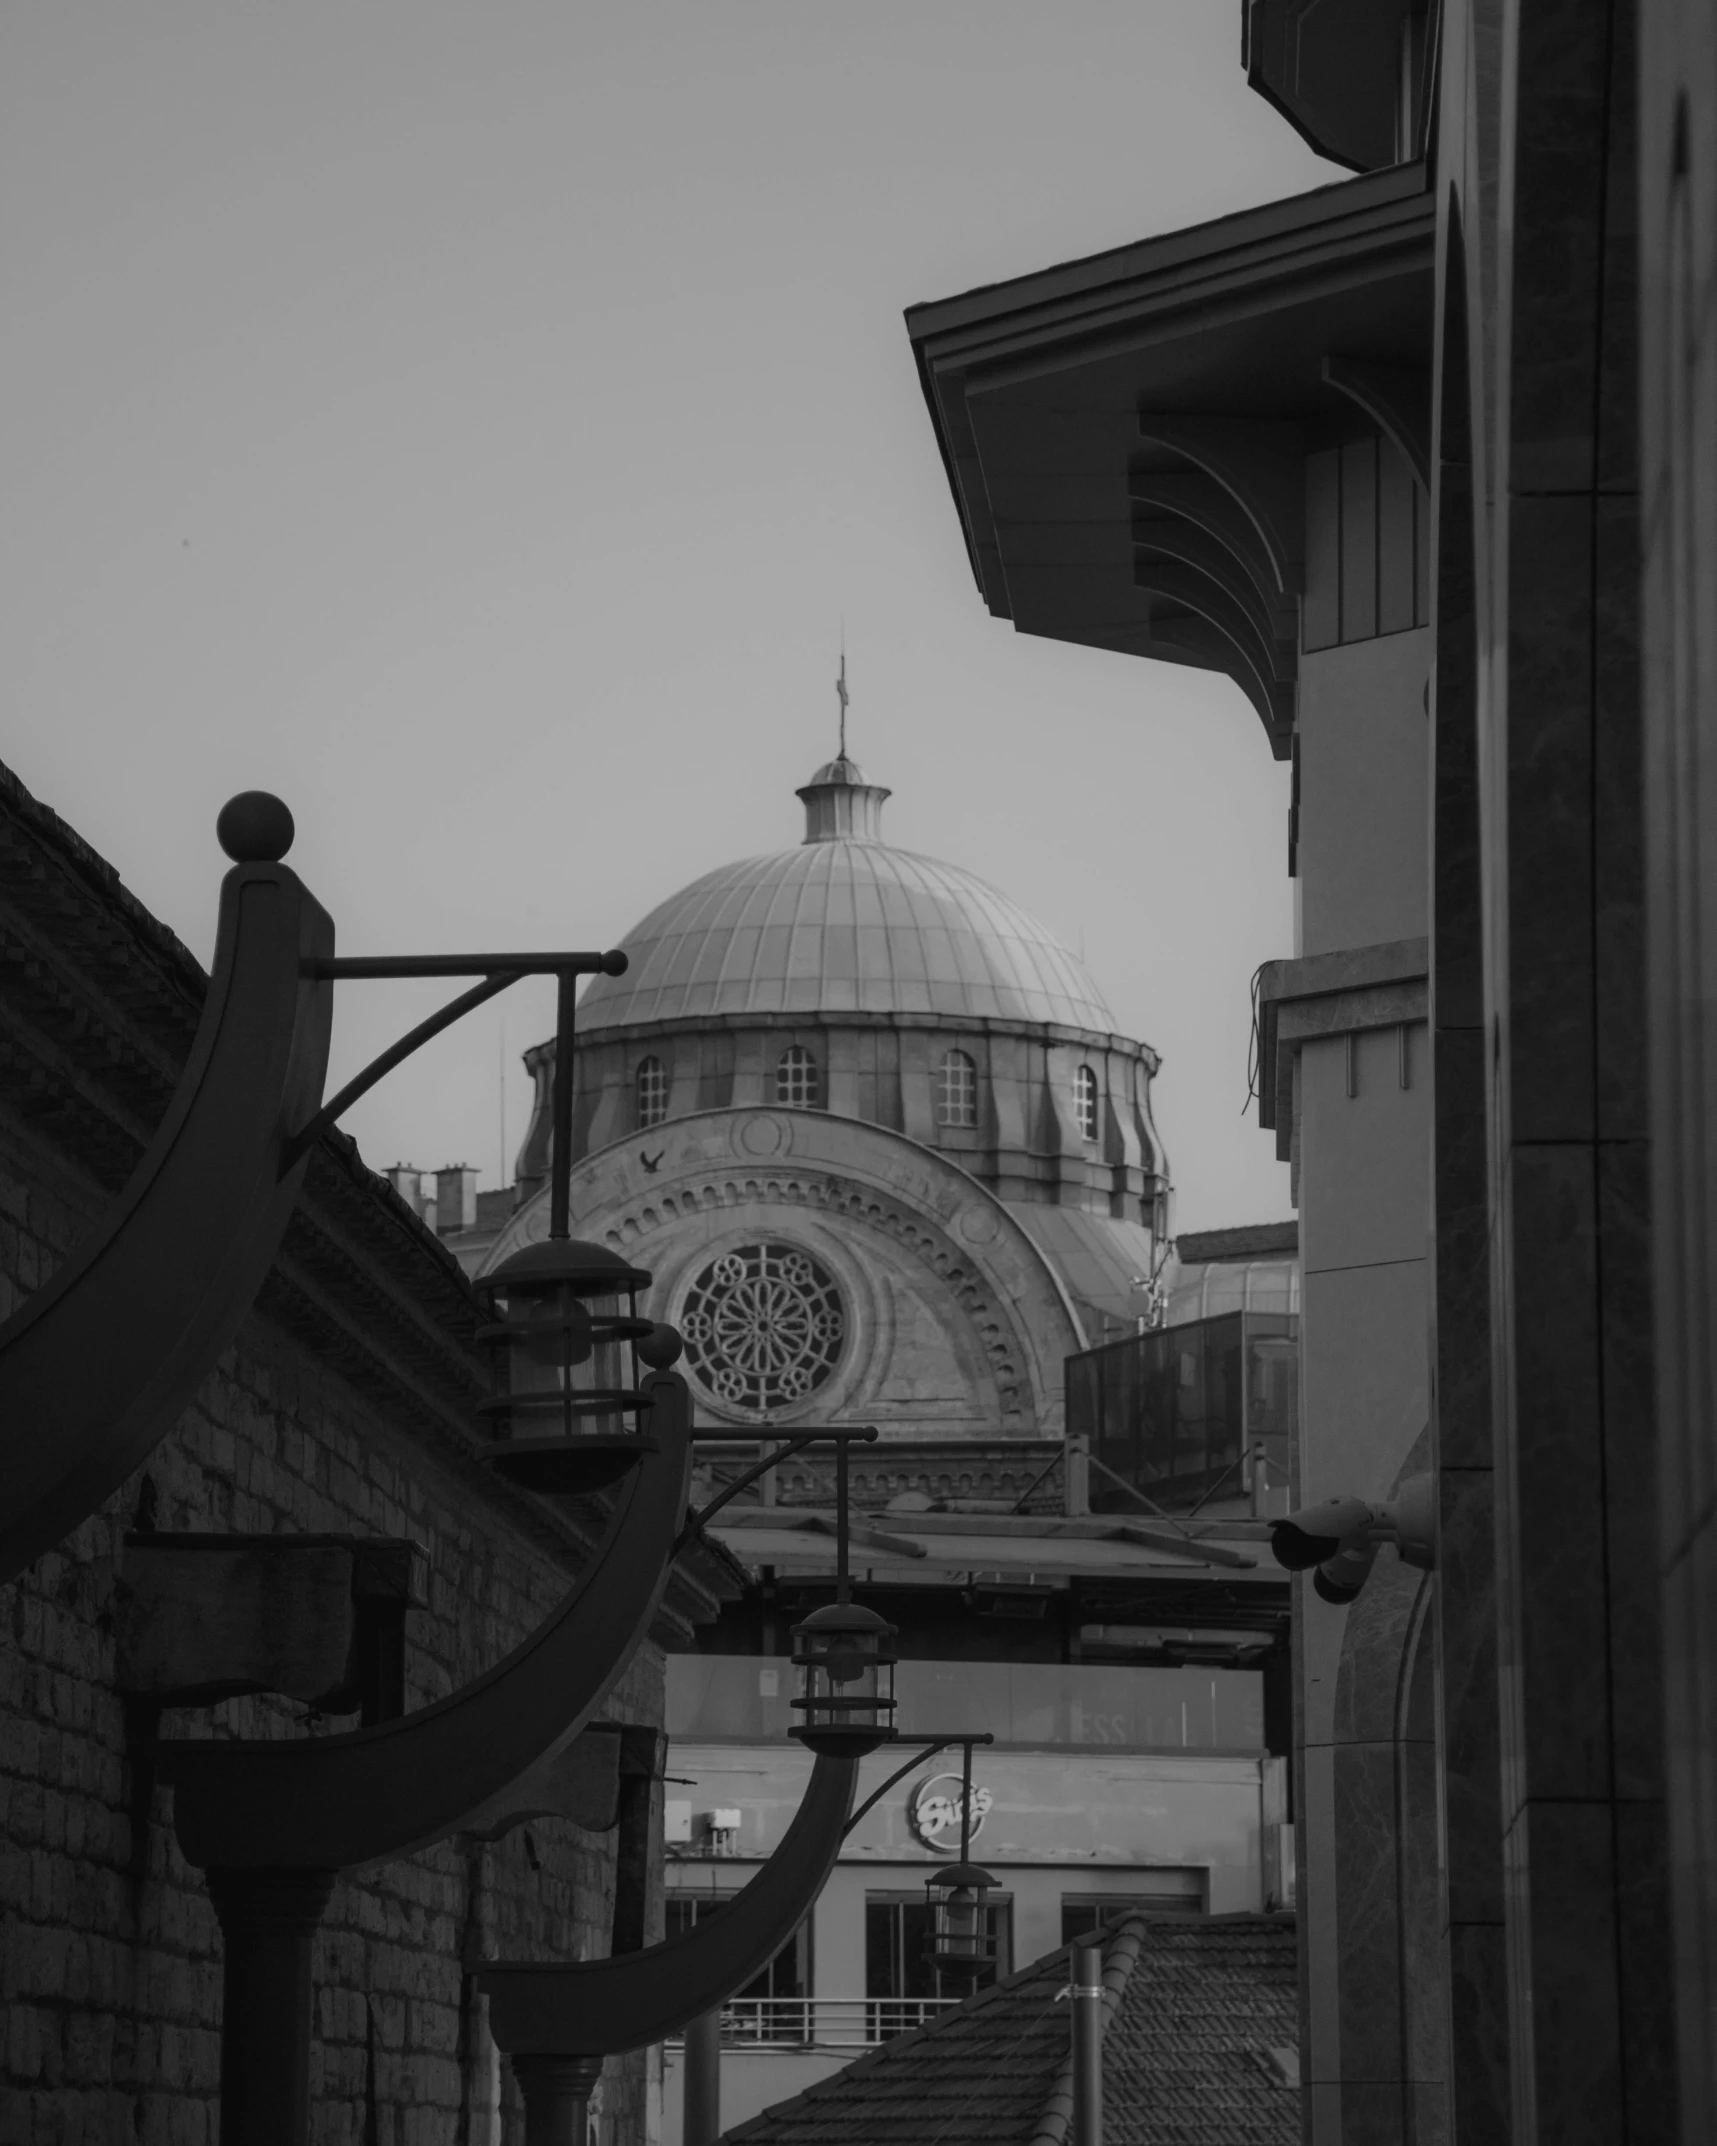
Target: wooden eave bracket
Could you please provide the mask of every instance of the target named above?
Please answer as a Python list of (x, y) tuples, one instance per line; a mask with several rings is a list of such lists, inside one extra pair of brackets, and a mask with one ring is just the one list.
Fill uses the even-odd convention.
[(1276, 758), (1288, 759), (1296, 713), (1298, 602), (1304, 579), (1304, 438), (1297, 424), (1258, 418), (1222, 418), (1142, 411), (1137, 419), (1141, 443), (1179, 456), (1191, 469), (1130, 469), (1127, 489), (1136, 506), (1133, 529), (1135, 582), (1153, 601), (1151, 636), (1234, 678), (1259, 713)]
[(1141, 411), (1138, 419), (1140, 439), (1185, 457), (1230, 493), (1255, 529), (1277, 590), (1284, 596), (1297, 596), (1304, 588), (1304, 439), (1299, 425), (1271, 419), (1195, 416)]
[(1387, 436), (1407, 460), (1423, 493), (1430, 493), (1431, 384), (1427, 371), (1353, 358), (1325, 356), (1322, 368), (1324, 380), (1357, 404)]

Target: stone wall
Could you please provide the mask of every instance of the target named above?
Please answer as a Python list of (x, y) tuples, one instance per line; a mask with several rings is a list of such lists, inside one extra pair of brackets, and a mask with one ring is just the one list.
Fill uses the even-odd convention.
[[(338, 1135), (314, 1155), (302, 1203), (257, 1309), (173, 1433), (117, 1496), (0, 1595), (0, 2142), (196, 2145), (217, 2137), (222, 1939), (201, 1873), (186, 1866), (172, 1835), (171, 1792), (151, 1781), (151, 1735), (291, 1736), (353, 1726), (275, 1696), (248, 1697), (159, 1715), (123, 1696), (116, 1683), (115, 1614), (125, 1587), (127, 1531), (347, 1532), (413, 1538), (424, 1550), (425, 1598), (407, 1614), (406, 1707), (438, 1700), (492, 1664), (542, 1619), (586, 1558), (605, 1516), (596, 1500), (559, 1511), (500, 1484), (475, 1461), (473, 1304), (456, 1264)], [(523, 2136), (517, 2093), (489, 2038), (470, 1970), (485, 1957), (590, 1957), (608, 1950), (614, 1895), (614, 1836), (544, 1819), (487, 1844), (461, 1837), (337, 1886), (316, 1950), (313, 2138), (381, 2146), (494, 2146)], [(0, 1315), (16, 1309), (91, 1228), (162, 1111), (201, 1000), (201, 974), (81, 844), (0, 773), (0, 1103)], [(613, 1693), (606, 1718), (660, 1726), (664, 1643), (684, 1643), (722, 1585), (710, 1559), (675, 1578), (658, 1629)], [(599, 2146), (644, 2139), (645, 2057), (612, 2064), (600, 2100)], [(645, 1934), (660, 1934), (659, 1870)]]

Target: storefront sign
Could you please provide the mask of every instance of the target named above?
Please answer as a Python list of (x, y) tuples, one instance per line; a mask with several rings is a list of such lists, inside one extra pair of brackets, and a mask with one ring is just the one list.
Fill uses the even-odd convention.
[[(954, 1773), (942, 1773), (922, 1780), (909, 1794), (906, 1813), (911, 1833), (924, 1847), (955, 1854), (960, 1848), (962, 1808), (962, 1776)], [(976, 1839), (994, 1802), (991, 1790), (973, 1784), (970, 1837)]]

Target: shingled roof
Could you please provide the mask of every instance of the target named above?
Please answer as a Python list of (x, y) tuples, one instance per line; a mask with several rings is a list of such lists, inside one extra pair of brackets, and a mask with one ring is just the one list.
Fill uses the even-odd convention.
[[(1296, 1945), (1291, 1916), (1170, 1917), (1141, 1914), (1119, 1918), (1103, 1932), (1106, 2020), (1104, 2046), (1104, 2146), (1297, 2146), (1301, 2133), (1297, 2067)], [(723, 2135), (730, 2146), (1063, 2146), (1071, 2131), (1072, 2081), (1068, 2009), (1060, 1997), (1070, 1978), (1070, 1949), (1062, 1948), (912, 2033), (895, 2038), (832, 2077)]]

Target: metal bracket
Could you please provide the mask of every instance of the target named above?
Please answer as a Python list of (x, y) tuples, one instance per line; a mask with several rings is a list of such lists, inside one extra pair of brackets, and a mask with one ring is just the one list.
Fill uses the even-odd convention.
[[(561, 980), (562, 997), (570, 1007), (571, 979), (584, 974), (622, 975), (629, 964), (623, 951), (483, 955), (325, 958), (304, 963), (303, 974), (323, 981), (479, 976), (482, 980), (407, 1033), (362, 1070), (285, 1143), (280, 1164), (283, 1175), (343, 1113), (404, 1060), (465, 1015), (527, 975), (553, 974)], [(570, 1027), (570, 1011), (563, 1013), (563, 1025)]]
[(911, 1742), (919, 1746), (910, 1760), (885, 1780), (849, 1818), (843, 1832), (843, 1839), (849, 1836), (885, 1795), (918, 1766), (941, 1751), (955, 1746), (966, 1747), (991, 1746), (994, 1742), (994, 1734), (987, 1732), (981, 1734), (945, 1736), (935, 1741), (898, 1736), (893, 1740), (897, 1743)]

